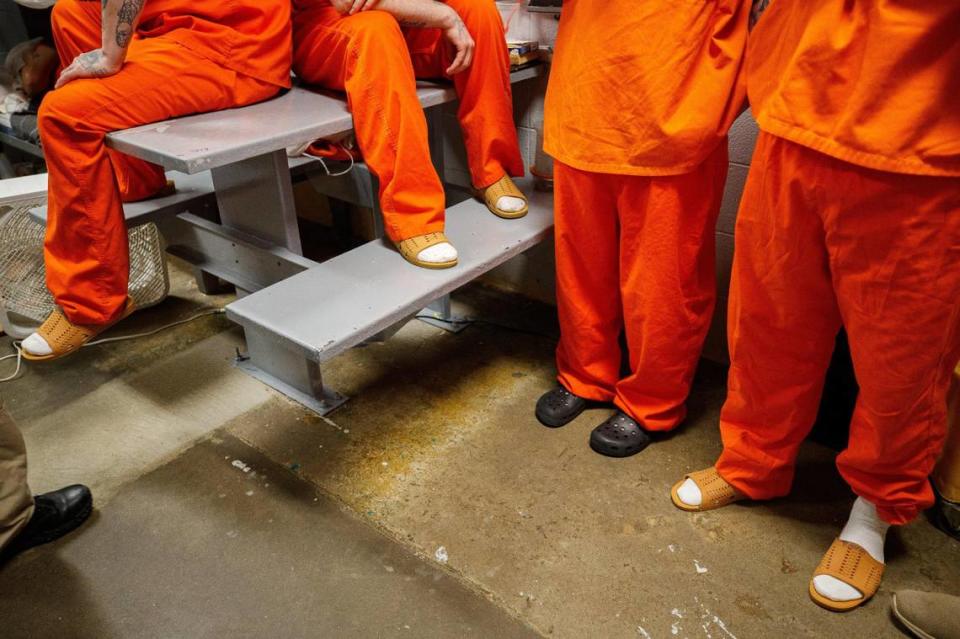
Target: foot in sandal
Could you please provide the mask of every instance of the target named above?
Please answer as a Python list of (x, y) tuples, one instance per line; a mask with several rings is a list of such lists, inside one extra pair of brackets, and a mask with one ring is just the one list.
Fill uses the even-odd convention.
[(133, 300), (128, 298), (124, 311), (115, 321), (104, 325), (78, 325), (71, 323), (59, 308), (54, 311), (36, 332), (27, 337), (20, 345), (24, 359), (31, 361), (51, 361), (70, 355), (132, 313), (136, 309)]
[(528, 211), (528, 202), (526, 197), (519, 189), (509, 176), (504, 175), (500, 180), (484, 188), (476, 190), (490, 211), (499, 217), (506, 219), (513, 219), (520, 218), (526, 215)]
[(696, 512), (716, 509), (747, 498), (746, 496), (724, 480), (719, 474), (714, 466), (688, 475), (673, 487), (671, 493), (671, 499), (677, 508), (690, 512)]
[(874, 595), (879, 587), (884, 569), (884, 542), (889, 525), (879, 517), (874, 506), (862, 498), (858, 498), (854, 504), (848, 521), (837, 540), (835, 540), (815, 571), (809, 586), (809, 593), (814, 602), (826, 609), (839, 612), (853, 609), (864, 603)]
[(456, 249), (442, 232), (436, 232), (410, 238), (397, 242), (397, 247), (402, 256), (409, 262), (417, 266), (432, 269), (442, 269), (454, 267), (458, 262), (458, 253)]

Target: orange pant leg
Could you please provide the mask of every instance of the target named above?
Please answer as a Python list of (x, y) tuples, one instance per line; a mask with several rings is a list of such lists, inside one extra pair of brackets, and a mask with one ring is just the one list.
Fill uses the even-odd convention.
[(881, 517), (893, 524), (904, 524), (933, 502), (928, 478), (943, 445), (946, 426), (946, 393), (954, 363), (960, 358), (960, 256), (960, 192), (956, 179), (899, 175), (860, 168), (761, 133), (740, 212), (730, 312), (731, 365), (728, 400), (720, 416), (724, 448), (717, 467), (727, 480), (755, 499), (783, 495), (789, 490), (797, 450), (813, 422), (834, 337), (842, 322), (847, 330), (860, 390), (848, 447), (837, 459), (838, 469), (856, 493), (877, 506)]
[[(695, 172), (677, 176), (616, 176), (583, 172), (559, 163), (555, 175), (558, 305), (562, 334), (557, 357), (560, 382), (577, 395), (598, 400), (610, 400), (649, 430), (671, 430), (685, 417), (685, 404), (714, 308), (716, 295), (714, 230), (727, 169), (726, 145), (721, 145)], [(629, 350), (630, 374), (620, 379), (621, 354), (618, 339), (621, 327), (625, 328)]]
[(627, 177), (584, 172), (556, 161), (554, 170), (555, 234), (557, 300), (561, 336), (557, 351), (558, 382), (576, 395), (598, 401), (612, 401), (620, 375), (621, 355), (618, 339), (623, 327), (623, 315), (620, 295), (619, 266), (618, 193)]
[(947, 393), (956, 362), (960, 359), (960, 178), (903, 175), (861, 168), (831, 159), (818, 184), (826, 187), (839, 206), (825, 209), (826, 244), (830, 253), (836, 295), (849, 339), (851, 354), (860, 390), (851, 424), (849, 446), (837, 459), (838, 470), (856, 493), (877, 506), (880, 517), (893, 524), (905, 524), (935, 502), (929, 479), (946, 441)]
[[(489, 186), (507, 174), (514, 177), (524, 176), (524, 170), (514, 118), (508, 54), (503, 23), (495, 4), (486, 0), (447, 0), (447, 4), (457, 11), (477, 45), (470, 68), (452, 77), (459, 96), (458, 117), (463, 133), (473, 185), (479, 188)], [(439, 29), (406, 29), (405, 33), (417, 78), (447, 78), (445, 71), (453, 61), (453, 50)]]
[(787, 495), (792, 483), (797, 450), (815, 422), (826, 372), (841, 324), (831, 280), (828, 253), (823, 241), (822, 222), (804, 190), (804, 183), (812, 179), (793, 163), (784, 142), (761, 132), (738, 213), (728, 315), (728, 337), (731, 361), (728, 377), (728, 395), (720, 415), (720, 426), (724, 449), (716, 465), (722, 477), (755, 500)]
[(346, 92), (354, 120), (354, 129), (366, 163), (379, 180), (379, 196), (387, 233), (392, 241), (444, 230), (445, 195), (442, 184), (431, 161), (426, 120), (417, 96), (414, 71), (399, 24), (391, 15), (380, 11), (366, 11), (346, 18), (328, 6), (296, 14), (294, 29), (294, 70), (307, 82)]
[[(56, 49), (61, 62), (61, 69), (67, 67), (78, 55), (101, 47), (101, 4), (96, 2), (73, 0), (60, 0), (54, 7), (52, 15), (52, 28)], [(126, 155), (109, 149), (108, 154), (113, 164), (122, 201), (127, 202), (148, 198), (166, 185), (165, 173), (162, 167)]]
[[(223, 69), (178, 44), (160, 38), (134, 39), (121, 72), (106, 78), (77, 80), (47, 94), (39, 113), (39, 127), (49, 169), (49, 212), (45, 254), (48, 287), (70, 320), (78, 324), (102, 324), (113, 320), (125, 305), (129, 273), (127, 238), (116, 169), (103, 141), (108, 132), (191, 113), (222, 109), (262, 100), (276, 93), (276, 87)], [(62, 8), (76, 4), (69, 1), (56, 4), (61, 18)]]

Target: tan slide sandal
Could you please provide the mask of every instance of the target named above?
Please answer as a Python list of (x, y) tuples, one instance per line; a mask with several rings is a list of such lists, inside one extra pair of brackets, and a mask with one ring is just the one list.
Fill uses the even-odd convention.
[(854, 588), (862, 594), (860, 598), (849, 601), (835, 601), (825, 597), (815, 590), (812, 577), (809, 584), (809, 594), (812, 600), (823, 608), (836, 612), (844, 612), (854, 609), (873, 597), (879, 588), (885, 567), (883, 563), (877, 561), (863, 548), (856, 544), (844, 541), (837, 538), (832, 544), (812, 576), (829, 575)]
[(457, 265), (458, 261), (457, 259), (445, 262), (429, 262), (423, 261), (418, 258), (419, 253), (428, 248), (445, 242), (449, 244), (449, 240), (442, 231), (417, 236), (400, 241), (396, 245), (401, 255), (410, 263), (420, 267), (431, 269), (443, 269), (450, 268)]
[[(677, 508), (689, 512), (698, 512), (716, 509), (747, 498), (721, 477), (714, 466), (687, 475), (673, 486), (671, 493), (672, 502)], [(685, 503), (679, 498), (678, 491), (687, 478), (694, 481), (700, 489), (702, 497), (700, 506), (691, 506)]]
[[(509, 176), (505, 175), (502, 178), (493, 184), (483, 189), (477, 189), (478, 196), (484, 201), (489, 210), (500, 218), (509, 219), (515, 219), (524, 217), (528, 212), (529, 208), (528, 204), (528, 199), (520, 190)], [(508, 211), (498, 208), (497, 204), (500, 198), (505, 196), (518, 198), (523, 200), (525, 204), (522, 209), (515, 211)]]
[(51, 361), (62, 358), (75, 352), (87, 343), (133, 313), (136, 307), (132, 299), (128, 297), (126, 305), (121, 316), (111, 323), (104, 325), (76, 325), (70, 322), (58, 307), (36, 332), (45, 340), (52, 350), (51, 354), (43, 356), (33, 355), (26, 351), (22, 351), (23, 358), (29, 361), (40, 362)]

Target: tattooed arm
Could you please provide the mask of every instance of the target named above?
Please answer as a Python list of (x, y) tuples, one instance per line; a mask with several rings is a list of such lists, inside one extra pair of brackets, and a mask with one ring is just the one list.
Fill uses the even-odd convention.
[(117, 73), (122, 66), (146, 0), (101, 0), (102, 8), (102, 48), (80, 54), (61, 74), (55, 87), (58, 88), (73, 80), (84, 78), (105, 77)]
[(433, 0), (331, 0), (333, 5), (340, 13), (345, 15), (373, 9), (387, 12), (393, 15), (401, 25), (406, 27), (433, 28), (441, 29), (455, 52), (454, 60), (446, 72), (450, 76), (466, 70), (472, 62), (475, 44), (463, 21), (454, 9), (443, 3)]

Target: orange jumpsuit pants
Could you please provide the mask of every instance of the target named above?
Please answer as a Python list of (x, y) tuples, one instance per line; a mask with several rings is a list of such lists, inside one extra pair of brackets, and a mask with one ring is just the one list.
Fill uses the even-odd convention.
[[(129, 258), (122, 202), (147, 198), (166, 184), (163, 168), (110, 150), (105, 145), (106, 133), (186, 114), (229, 108), (267, 99), (280, 90), (278, 86), (228, 70), (167, 37), (134, 37), (121, 72), (105, 78), (76, 80), (48, 94), (40, 107), (39, 128), (49, 170), (48, 217), (45, 251), (47, 286), (69, 320), (78, 325), (108, 324), (123, 311), (128, 291)], [(52, 21), (55, 43), (62, 65), (67, 66), (79, 54), (101, 47), (101, 3), (96, 1), (60, 0), (54, 7)]]
[[(426, 119), (416, 94), (415, 78), (443, 78), (454, 56), (440, 29), (402, 28), (392, 15), (375, 9), (344, 17), (326, 2), (304, 3), (308, 7), (294, 11), (294, 70), (306, 82), (345, 92), (354, 118), (355, 133), (366, 163), (379, 180), (379, 197), (388, 236), (393, 242), (444, 229), (445, 192), (430, 158)], [(469, 167), (474, 186), (482, 189), (506, 175), (522, 176), (524, 172), (514, 120), (508, 58), (502, 21), (494, 3), (487, 0), (448, 0), (448, 4), (461, 16), (476, 44), (472, 66), (452, 78), (460, 100), (458, 115), (464, 136)]]
[(835, 338), (842, 324), (846, 329), (860, 392), (851, 425), (848, 447), (837, 458), (837, 467), (854, 492), (876, 506), (881, 517), (892, 524), (905, 524), (934, 502), (929, 479), (943, 444), (946, 427), (946, 394), (954, 367), (960, 356), (960, 178), (908, 175), (859, 167), (766, 133), (760, 134), (738, 217), (728, 325), (731, 357), (727, 400), (720, 415), (724, 450), (716, 466), (726, 480), (755, 500), (783, 496), (790, 490), (798, 448), (813, 425)]
[[(611, 401), (650, 431), (669, 431), (685, 418), (685, 404), (715, 306), (716, 290), (714, 233), (728, 167), (727, 146), (724, 141), (693, 172), (666, 176), (635, 176), (584, 172), (559, 162), (555, 163), (555, 214), (556, 268), (561, 338), (557, 353), (558, 379), (563, 386), (578, 396), (599, 401)], [(629, 353), (630, 373), (621, 379), (620, 331), (625, 330)]]

